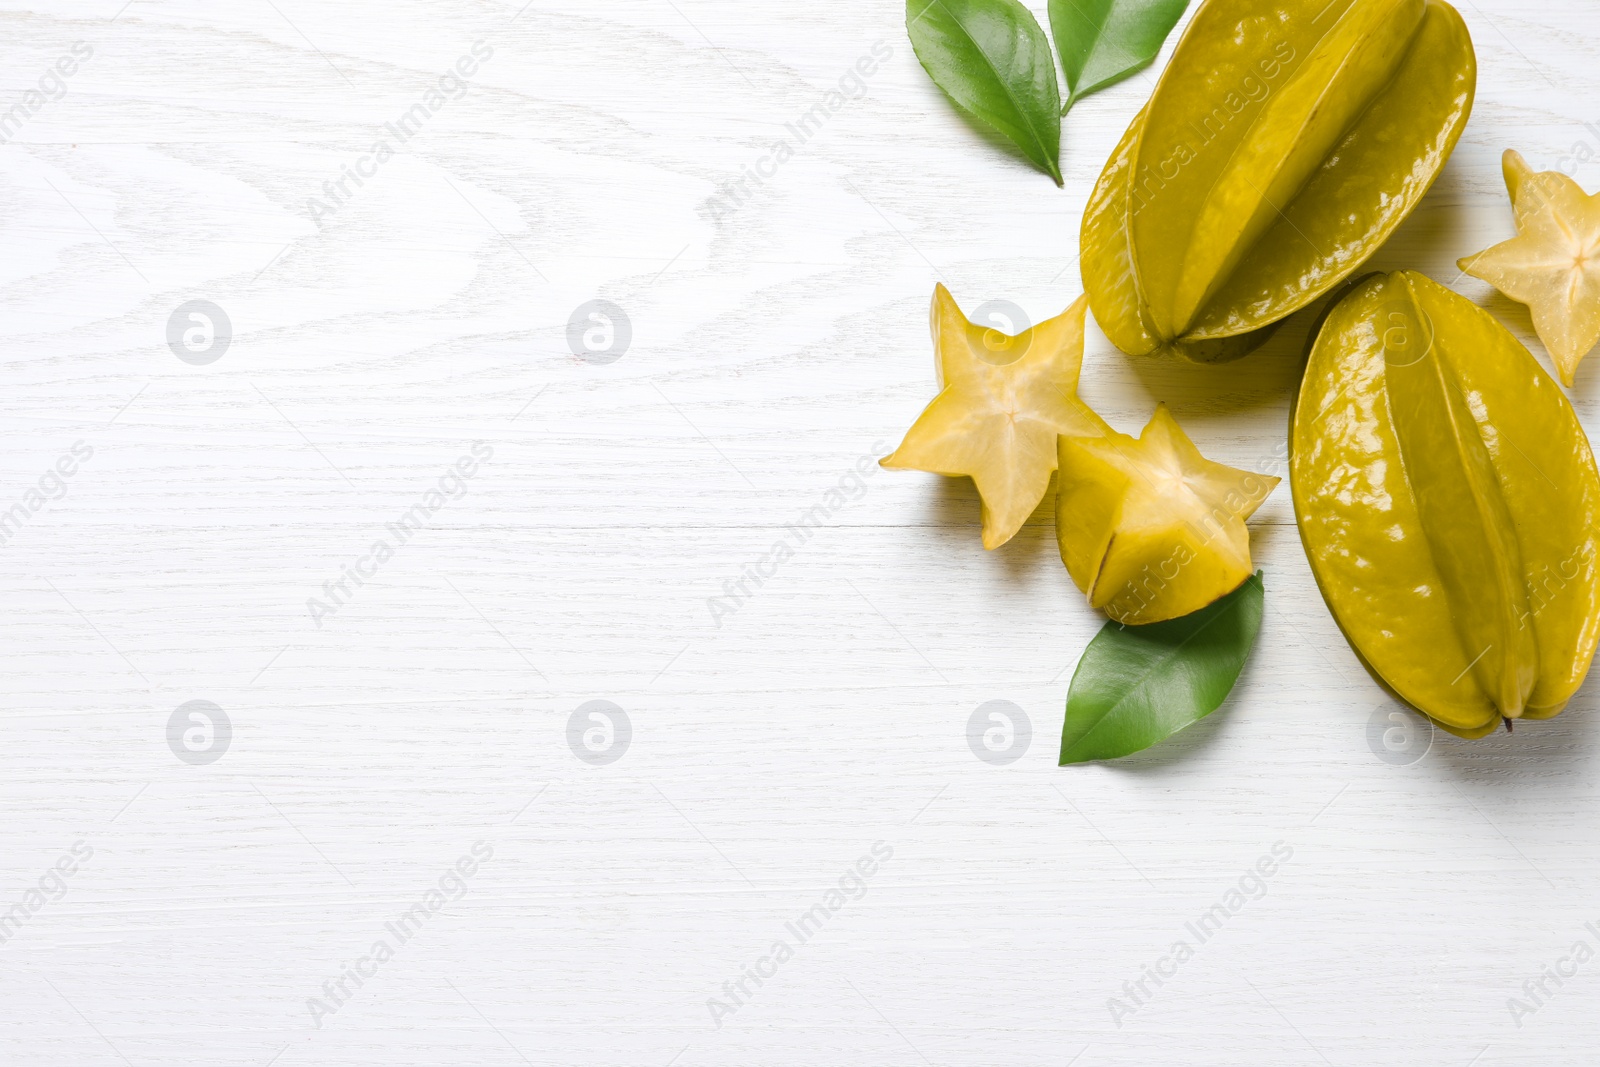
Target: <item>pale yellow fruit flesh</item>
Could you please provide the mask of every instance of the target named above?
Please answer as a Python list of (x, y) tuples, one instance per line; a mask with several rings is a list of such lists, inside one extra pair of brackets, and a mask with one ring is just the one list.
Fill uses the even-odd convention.
[(1203, 458), (1162, 404), (1138, 440), (1116, 432), (1094, 438), (1061, 437), (1057, 495), (1057, 536), (1062, 558), (1075, 583), (1086, 593), (1092, 606), (1125, 625), (1145, 624), (1190, 614), (1235, 589), (1252, 573), (1248, 536), (1244, 522), (1277, 483), (1276, 477), (1233, 469)]

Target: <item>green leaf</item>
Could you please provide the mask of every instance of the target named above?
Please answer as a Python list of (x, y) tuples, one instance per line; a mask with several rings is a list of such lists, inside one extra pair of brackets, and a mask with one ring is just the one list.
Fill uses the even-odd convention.
[(1166, 38), (1186, 8), (1189, 0), (1049, 0), (1048, 12), (1051, 28), (1068, 86), (1068, 100), (1060, 113), (1064, 114), (1079, 99), (1123, 79), (1148, 65), (1156, 56)]
[(1088, 645), (1072, 680), (1067, 701), (1060, 760), (1061, 765), (1121, 757), (1149, 747), (1210, 714), (1221, 704), (1237, 680), (1258, 632), (1263, 608), (1263, 585), (1260, 571), (1232, 593), (1189, 616), (1144, 626), (1124, 626), (1110, 621)]
[(956, 105), (1010, 139), (1026, 157), (1062, 185), (1059, 163), (1060, 105), (1059, 89), (1048, 39), (1036, 19), (1018, 0), (906, 0), (907, 31), (917, 57), (928, 74)]

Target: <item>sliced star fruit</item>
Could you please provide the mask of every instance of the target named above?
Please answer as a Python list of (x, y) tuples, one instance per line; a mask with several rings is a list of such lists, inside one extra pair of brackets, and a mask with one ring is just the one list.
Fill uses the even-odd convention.
[(930, 314), (940, 392), (913, 424), (897, 450), (879, 462), (886, 468), (919, 470), (952, 477), (971, 476), (980, 496), (984, 547), (993, 550), (1012, 538), (1042, 500), (1057, 464), (1057, 435), (1106, 433), (1110, 429), (1077, 395), (1087, 300), (1082, 297), (1061, 315), (1011, 336), (968, 319), (942, 283), (935, 290)]
[(1162, 403), (1138, 439), (1112, 431), (1096, 437), (1060, 437), (1057, 500), (1057, 536), (1062, 558), (1073, 580), (1095, 608), (1127, 626), (1152, 623), (1189, 615), (1238, 588), (1253, 572), (1245, 522), (1280, 481), (1275, 477), (1236, 469), (1203, 458)]
[(1458, 262), (1463, 271), (1490, 283), (1510, 298), (1528, 306), (1537, 335), (1553, 357), (1563, 384), (1572, 388), (1578, 364), (1600, 339), (1600, 195), (1587, 195), (1573, 179), (1557, 171), (1534, 172), (1519, 153), (1508, 149), (1503, 156), (1503, 175), (1512, 200), (1518, 236)]

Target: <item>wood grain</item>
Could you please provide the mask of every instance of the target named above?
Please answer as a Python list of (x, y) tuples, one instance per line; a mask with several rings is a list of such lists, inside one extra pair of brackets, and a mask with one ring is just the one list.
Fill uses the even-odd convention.
[[(1075, 106), (1064, 131), (1062, 190), (953, 113), (911, 56), (896, 3), (759, 5), (720, 0), (409, 0), (85, 1), (0, 5), (0, 116), (83, 42), (93, 52), (0, 148), (0, 510), (51, 495), (0, 547), (5, 744), (0, 749), (0, 912), (42, 894), (0, 946), (0, 1062), (153, 1065), (650, 1064), (1502, 1065), (1592, 1063), (1598, 963), (1585, 964), (1518, 1025), (1506, 1003), (1600, 922), (1594, 686), (1559, 720), (1470, 744), (1440, 736), (1415, 764), (1385, 764), (1368, 743), (1383, 704), (1316, 595), (1281, 487), (1253, 523), (1269, 604), (1259, 648), (1222, 713), (1121, 765), (1057, 769), (1053, 756), (1070, 669), (1097, 625), (1056, 558), (1048, 503), (1002, 552), (982, 552), (971, 485), (911, 474), (848, 475), (901, 433), (932, 394), (925, 302), (939, 279), (968, 307), (1006, 297), (1040, 320), (1077, 297), (1076, 227), (1099, 166), (1154, 81), (1149, 71)], [(1593, 6), (1466, 0), (1481, 67), (1478, 105), (1460, 148), (1425, 203), (1374, 261), (1424, 270), (1495, 311), (1540, 355), (1526, 314), (1452, 265), (1513, 231), (1497, 159), (1511, 145), (1544, 169), (1600, 144)], [(1209, 456), (1277, 474), (1306, 316), (1228, 370), (1135, 365), (1092, 331), (1083, 394), (1119, 428), (1136, 430), (1163, 399)], [(479, 443), (493, 454), (325, 618), (308, 610)], [(1158, 989), (1143, 975), (1278, 842), (1293, 856)], [(493, 854), (338, 1005), (326, 991), (479, 843)], [(1033, 735), (1020, 761), (992, 767), (967, 747), (968, 717), (991, 699), (1023, 708)], [(707, 604), (841, 484), (848, 498), (730, 614)], [(614, 363), (575, 358), (565, 336), (575, 308), (601, 298), (626, 311), (633, 341)], [(234, 331), (221, 359), (194, 366), (167, 345), (168, 318), (192, 299), (222, 307)], [(591, 766), (568, 745), (571, 716), (592, 699), (623, 708), (633, 735), (621, 759)], [(186, 763), (169, 744), (169, 720), (193, 699), (223, 708), (233, 733), (220, 759)], [(769, 177), (745, 178), (875, 46), (891, 53)], [(879, 843), (893, 853), (803, 945), (787, 931)], [(720, 1021), (708, 1006), (782, 939), (794, 953)], [(433, 89), (442, 102), (382, 164), (359, 162)], [(1117, 1026), (1107, 1002), (1143, 978), (1154, 995)], [(358, 165), (372, 171), (325, 213), (309, 205)], [(91, 451), (59, 491), (45, 476), (80, 441)], [(1595, 374), (1572, 394), (1587, 427), (1600, 420)], [(493, 55), (441, 86), (478, 42)], [(1600, 163), (1572, 162), (1580, 183), (1600, 187)], [(91, 856), (52, 875), (78, 841)]]

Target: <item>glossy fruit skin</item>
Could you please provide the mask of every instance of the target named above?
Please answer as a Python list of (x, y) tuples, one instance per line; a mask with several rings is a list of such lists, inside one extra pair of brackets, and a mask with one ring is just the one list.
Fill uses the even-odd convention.
[(1600, 636), (1600, 480), (1590, 446), (1568, 400), (1534, 358), (1491, 314), (1417, 273), (1366, 276), (1347, 288), (1315, 332), (1290, 428), (1290, 476), (1300, 535), (1322, 594), (1352, 648), (1381, 685), (1446, 729), (1462, 736), (1483, 736), (1510, 718), (1549, 718), (1559, 713), (1586, 676)]
[(1190, 615), (1238, 588), (1253, 572), (1246, 521), (1280, 482), (1275, 476), (1240, 470), (1204, 458), (1162, 404), (1138, 439), (1108, 429), (1096, 437), (1062, 435), (1058, 438), (1057, 541), (1068, 574), (1094, 607), (1122, 625), (1142, 625)]
[(1130, 355), (1159, 354), (1208, 363), (1238, 358), (1260, 344), (1282, 319), (1317, 299), (1356, 271), (1420, 201), (1449, 157), (1470, 114), (1476, 83), (1475, 53), (1464, 21), (1444, 0), (1286, 0), (1207, 0), (1196, 12), (1148, 104), (1133, 121), (1109, 160), (1085, 210), (1080, 238), (1083, 280), (1097, 321), (1113, 342)]

